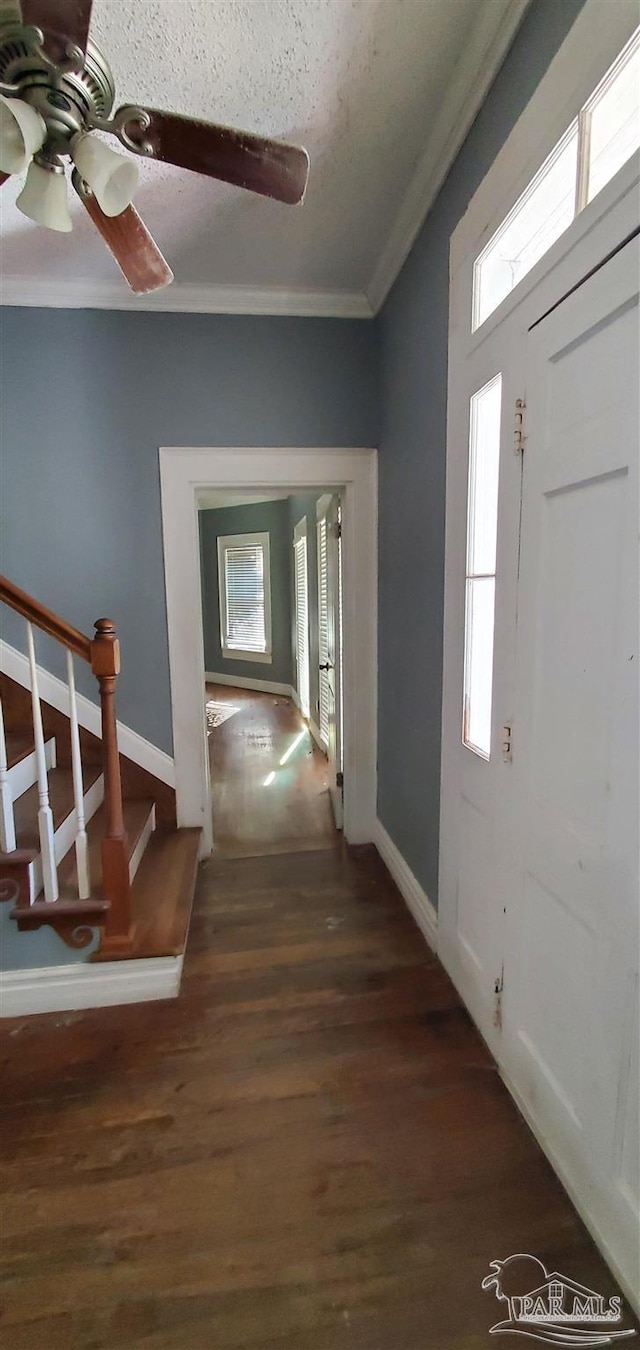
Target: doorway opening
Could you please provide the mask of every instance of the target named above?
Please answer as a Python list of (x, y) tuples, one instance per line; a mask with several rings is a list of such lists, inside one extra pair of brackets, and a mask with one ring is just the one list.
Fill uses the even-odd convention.
[[(203, 672), (205, 668), (201, 591), (201, 559), (198, 522), (198, 495), (205, 489), (260, 493), (266, 496), (327, 493), (327, 485), (340, 485), (342, 516), (342, 672), (341, 695), (344, 731), (341, 748), (344, 840), (351, 845), (370, 843), (376, 831), (377, 695), (377, 451), (364, 448), (162, 447), (159, 452), (177, 820), (179, 825), (201, 829), (201, 857), (207, 856), (214, 847), (208, 745), (203, 706)], [(263, 672), (268, 660), (253, 665), (254, 672)]]
[(197, 495), (204, 667), (204, 709), (210, 777), (213, 845), (218, 856), (230, 858), (333, 848), (340, 842), (343, 820), (343, 747), (344, 739), (342, 588), (343, 584), (342, 529), (344, 490), (339, 487), (298, 493), (285, 488), (262, 491), (199, 488)]

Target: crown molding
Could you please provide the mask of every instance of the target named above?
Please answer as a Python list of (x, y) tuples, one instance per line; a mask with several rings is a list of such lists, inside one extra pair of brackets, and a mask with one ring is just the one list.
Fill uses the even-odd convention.
[(372, 277), (365, 289), (372, 311), (376, 314), (384, 302), (406, 259), (443, 182), (461, 147), (485, 99), (532, 0), (489, 0), (472, 29), (466, 46), (441, 107), (440, 112), (401, 205)]
[(374, 313), (365, 292), (297, 288), (283, 289), (177, 283), (148, 295), (138, 296), (127, 290), (124, 281), (98, 284), (83, 280), (39, 280), (31, 277), (5, 275), (0, 280), (0, 305), (53, 308), (133, 310), (152, 312), (173, 312), (371, 319)]

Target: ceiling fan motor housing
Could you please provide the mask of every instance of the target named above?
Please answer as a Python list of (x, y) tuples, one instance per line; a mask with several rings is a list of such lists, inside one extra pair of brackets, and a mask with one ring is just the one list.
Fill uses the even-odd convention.
[(93, 120), (107, 120), (112, 110), (115, 97), (115, 85), (109, 64), (94, 42), (89, 41), (84, 59), (55, 67), (44, 53), (38, 30), (14, 21), (0, 26), (0, 83), (18, 87), (15, 95), (36, 109), (47, 125), (46, 151), (56, 154), (70, 153), (72, 139), (91, 126)]

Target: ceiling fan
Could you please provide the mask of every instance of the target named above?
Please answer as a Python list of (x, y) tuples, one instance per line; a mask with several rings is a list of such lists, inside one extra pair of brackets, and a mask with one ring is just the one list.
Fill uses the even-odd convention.
[(113, 112), (115, 87), (108, 61), (89, 37), (92, 0), (0, 0), (0, 186), (10, 176), (28, 170), (17, 208), (39, 224), (65, 233), (73, 228), (67, 202), (66, 161), (73, 161), (72, 184), (134, 292), (144, 294), (170, 284), (174, 275), (132, 204), (138, 173), (134, 161), (111, 150), (95, 131), (113, 134), (131, 154), (172, 164), (289, 204), (298, 204), (303, 198), (309, 170), (309, 157), (304, 149), (155, 108), (126, 105)]

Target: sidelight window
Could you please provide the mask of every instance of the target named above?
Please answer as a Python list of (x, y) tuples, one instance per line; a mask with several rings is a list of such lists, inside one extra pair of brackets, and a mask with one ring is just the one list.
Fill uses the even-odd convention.
[(502, 378), (500, 373), (472, 397), (470, 408), (465, 619), (463, 712), (463, 743), (486, 760), (490, 758), (497, 536)]

